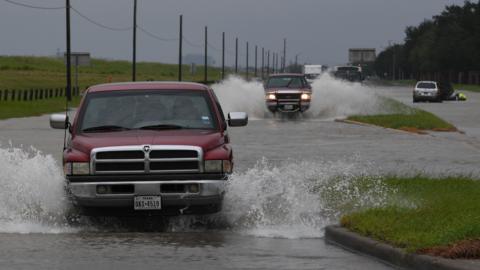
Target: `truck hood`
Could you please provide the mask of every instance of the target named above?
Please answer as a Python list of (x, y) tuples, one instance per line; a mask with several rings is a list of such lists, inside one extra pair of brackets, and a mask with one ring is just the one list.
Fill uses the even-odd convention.
[(265, 89), (265, 92), (285, 93), (289, 93), (312, 92), (312, 90), (308, 88), (269, 88)]
[(92, 133), (85, 133), (77, 135), (72, 139), (71, 144), (72, 148), (88, 155), (93, 148), (117, 146), (142, 145), (180, 145), (199, 146), (206, 152), (222, 145), (225, 143), (225, 138), (221, 132), (209, 130), (164, 130), (160, 131), (150, 130), (132, 130), (128, 131)]

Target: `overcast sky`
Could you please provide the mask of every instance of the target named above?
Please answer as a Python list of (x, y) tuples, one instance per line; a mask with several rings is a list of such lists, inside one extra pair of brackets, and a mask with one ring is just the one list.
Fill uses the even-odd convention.
[[(283, 38), (287, 38), (287, 59), (293, 61), (295, 54), (299, 54), (299, 62), (304, 62), (333, 65), (348, 62), (348, 47), (369, 47), (381, 50), (391, 42), (401, 42), (404, 38), (404, 31), (407, 26), (414, 25), (439, 13), (449, 4), (462, 4), (465, 0), (138, 0), (138, 25), (156, 35), (165, 38), (178, 38), (178, 15), (184, 14), (184, 35), (187, 40), (197, 46), (203, 44), (204, 26), (209, 25), (209, 43), (215, 48), (209, 48), (210, 54), (220, 63), (220, 52), (215, 50), (221, 48), (221, 33), (225, 30), (227, 37), (227, 65), (234, 65), (234, 38), (239, 37), (241, 53), (240, 61), (243, 67), (245, 60), (245, 42), (279, 52), (283, 49)], [(0, 55), (54, 55), (57, 51), (65, 51), (65, 10), (40, 10), (16, 6), (4, 0), (0, 0)], [(101, 28), (72, 13), (72, 51), (89, 51), (94, 57), (131, 60), (132, 31), (112, 31)], [(72, 7), (94, 20), (107, 26), (118, 28), (129, 28), (132, 24), (133, 0), (71, 0)], [(138, 31), (138, 60), (143, 61), (156, 61), (176, 63), (178, 58), (178, 41), (160, 41)], [(64, 6), (64, 0), (11, 0), (22, 3), (48, 7)], [(203, 49), (184, 43), (184, 55), (190, 53), (203, 53)]]

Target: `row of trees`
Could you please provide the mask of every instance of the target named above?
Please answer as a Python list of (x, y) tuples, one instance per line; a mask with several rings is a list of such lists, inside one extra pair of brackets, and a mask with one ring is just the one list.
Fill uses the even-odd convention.
[(463, 6), (453, 5), (447, 6), (441, 14), (423, 22), (419, 25), (408, 27), (405, 32), (406, 36), (404, 43), (391, 45), (378, 55), (375, 65), (375, 70), (379, 76), (397, 79), (446, 79), (456, 82), (469, 82), (480, 83), (480, 28), (480, 2), (466, 1)]

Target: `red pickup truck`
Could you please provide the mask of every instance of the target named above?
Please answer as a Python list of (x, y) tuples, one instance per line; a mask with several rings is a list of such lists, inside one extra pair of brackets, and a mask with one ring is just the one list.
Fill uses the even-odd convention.
[(233, 168), (233, 157), (226, 126), (245, 126), (248, 121), (248, 114), (241, 112), (232, 112), (225, 118), (220, 105), (212, 89), (202, 84), (171, 82), (140, 82), (134, 83), (104, 84), (91, 87), (86, 91), (72, 124), (65, 114), (55, 114), (50, 116), (50, 124), (52, 128), (68, 129), (70, 136), (63, 157), (67, 193), (73, 204), (85, 214), (115, 215), (146, 214), (174, 215), (187, 214), (207, 214), (220, 211), (225, 190), (224, 186)]

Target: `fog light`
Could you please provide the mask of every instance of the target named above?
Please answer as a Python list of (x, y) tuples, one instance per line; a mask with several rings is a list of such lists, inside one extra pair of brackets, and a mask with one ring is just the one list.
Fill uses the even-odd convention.
[(198, 184), (190, 184), (188, 187), (189, 194), (190, 193), (198, 193), (199, 189)]
[(97, 194), (107, 194), (108, 192), (108, 187), (104, 185), (100, 185), (98, 186), (97, 187)]

